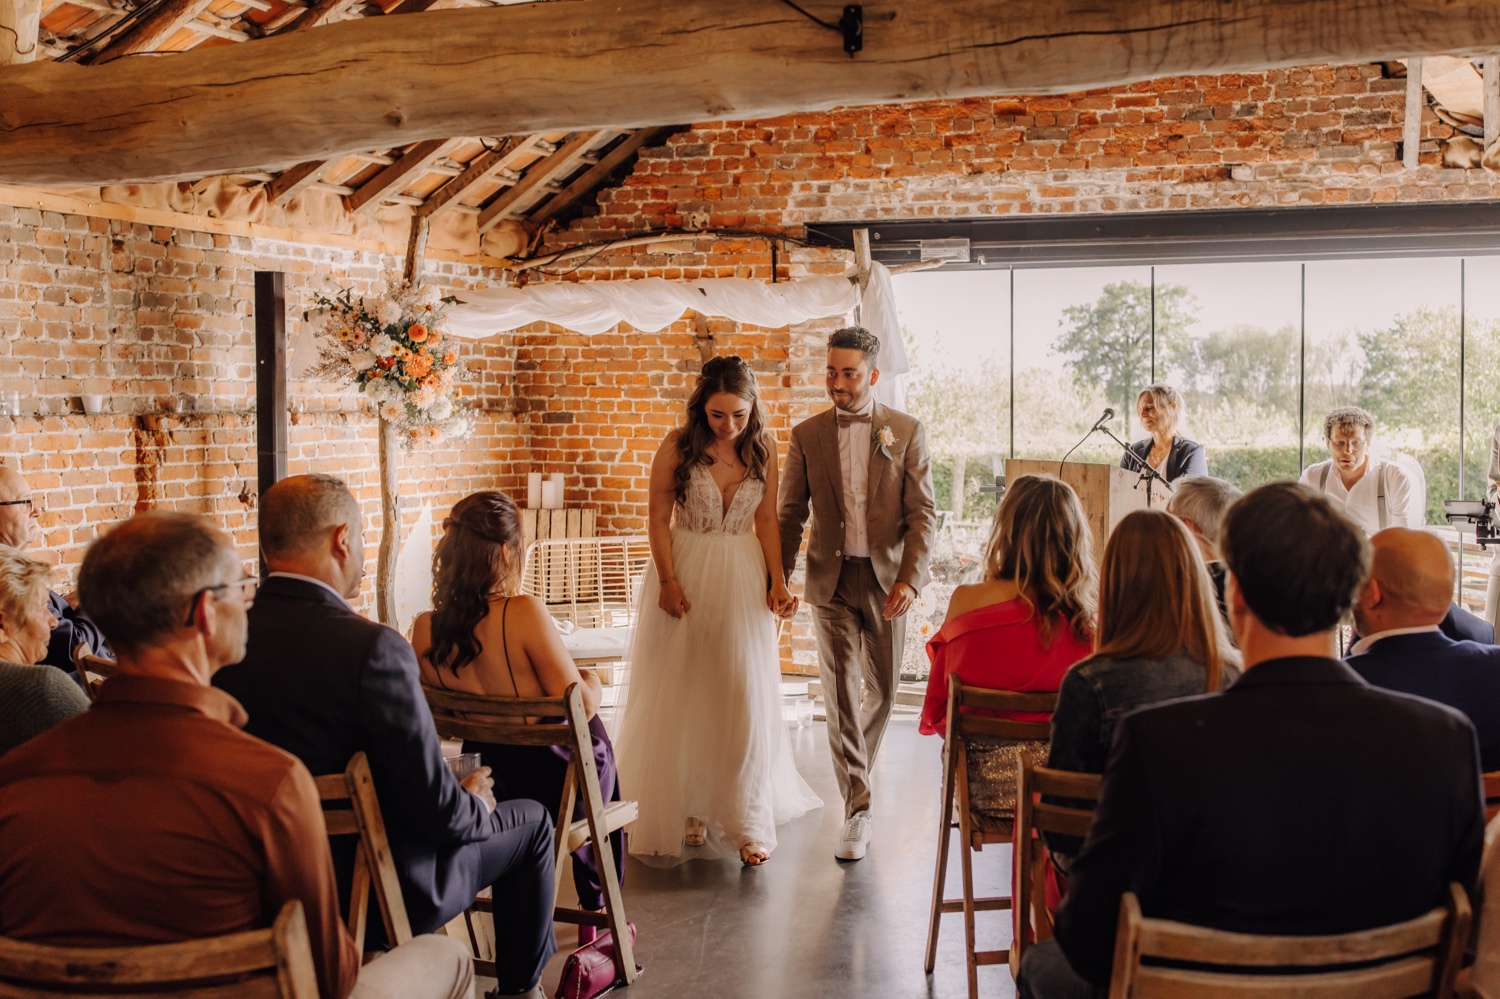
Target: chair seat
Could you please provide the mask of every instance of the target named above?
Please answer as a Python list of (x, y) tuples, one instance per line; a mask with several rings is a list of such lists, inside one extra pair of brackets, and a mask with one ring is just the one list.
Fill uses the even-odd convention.
[(990, 845), (1013, 842), (1014, 817), (1000, 817), (976, 812), (971, 814), (971, 847), (979, 851), (983, 845)]
[(581, 628), (561, 636), (563, 644), (575, 662), (598, 660), (623, 660), (628, 653), (634, 628)]
[[(607, 835), (638, 819), (639, 813), (638, 802), (630, 800), (607, 803), (604, 811), (603, 822)], [(590, 840), (587, 819), (579, 819), (569, 825), (566, 852), (571, 853), (579, 849)]]

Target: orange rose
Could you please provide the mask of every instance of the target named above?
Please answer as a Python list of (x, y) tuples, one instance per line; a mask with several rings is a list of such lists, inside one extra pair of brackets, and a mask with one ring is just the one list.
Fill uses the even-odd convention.
[(407, 332), (408, 337), (413, 341), (418, 343), (425, 342), (428, 338), (429, 332), (426, 326), (420, 323), (414, 323), (409, 328)]
[(432, 365), (432, 361), (429, 355), (423, 354), (416, 354), (406, 359), (406, 371), (409, 377), (421, 378), (430, 372)]
[(442, 363), (446, 365), (452, 365), (456, 362), (457, 358), (456, 350), (450, 349), (443, 354)]
[(395, 359), (391, 357), (384, 357), (382, 358), (377, 358), (376, 363), (381, 370), (389, 370), (395, 366)]

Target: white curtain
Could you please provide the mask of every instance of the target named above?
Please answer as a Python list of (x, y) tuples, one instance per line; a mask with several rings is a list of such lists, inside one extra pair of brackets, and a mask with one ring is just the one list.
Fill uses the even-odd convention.
[(476, 339), (541, 321), (586, 334), (598, 334), (625, 322), (644, 332), (656, 332), (676, 321), (688, 310), (767, 328), (778, 328), (812, 319), (847, 314), (859, 301), (858, 287), (846, 277), (825, 277), (773, 284), (750, 279), (726, 278), (677, 283), (655, 278), (626, 281), (563, 282), (539, 284), (517, 289), (503, 288), (455, 292), (459, 302), (449, 307), (448, 332)]

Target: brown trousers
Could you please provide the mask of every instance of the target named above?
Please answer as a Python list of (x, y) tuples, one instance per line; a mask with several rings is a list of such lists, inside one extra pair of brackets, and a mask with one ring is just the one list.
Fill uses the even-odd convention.
[(819, 648), (820, 679), (826, 708), (827, 728), (835, 773), (845, 804), (846, 818), (871, 807), (870, 773), (894, 703), (902, 648), (905, 640), (905, 617), (887, 622), (882, 615), (887, 595), (878, 582), (868, 559), (845, 559), (831, 603), (814, 607)]

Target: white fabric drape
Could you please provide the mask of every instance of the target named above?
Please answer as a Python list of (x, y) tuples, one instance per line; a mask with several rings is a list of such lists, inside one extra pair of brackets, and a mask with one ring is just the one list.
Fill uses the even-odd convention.
[(656, 278), (626, 281), (563, 282), (539, 284), (517, 289), (503, 288), (455, 292), (459, 302), (449, 307), (447, 331), (462, 337), (479, 338), (541, 321), (586, 334), (599, 334), (625, 322), (644, 332), (656, 332), (676, 321), (688, 310), (767, 328), (778, 328), (812, 319), (845, 314), (859, 302), (859, 288), (845, 277), (825, 277), (773, 284), (750, 279), (726, 278), (674, 283)]
[(881, 346), (878, 362), (880, 377), (875, 386), (875, 397), (880, 403), (901, 411), (905, 411), (906, 377), (911, 369), (902, 334), (891, 273), (886, 266), (874, 261), (871, 266), (871, 275), (863, 294), (860, 312), (860, 323), (880, 340)]

